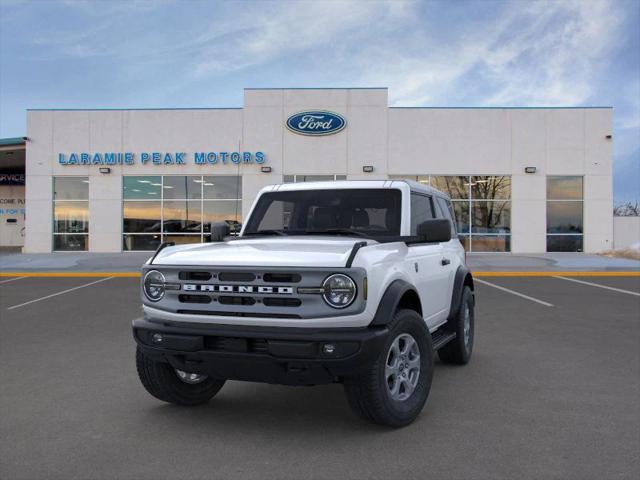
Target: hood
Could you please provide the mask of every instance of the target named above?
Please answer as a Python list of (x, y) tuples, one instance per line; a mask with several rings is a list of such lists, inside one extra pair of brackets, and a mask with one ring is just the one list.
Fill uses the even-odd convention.
[[(216, 266), (321, 267), (344, 267), (354, 244), (364, 239), (359, 238), (316, 236), (290, 236), (231, 240), (219, 243), (197, 244), (167, 247), (160, 252), (152, 263), (155, 265)], [(368, 239), (369, 244), (377, 242)]]

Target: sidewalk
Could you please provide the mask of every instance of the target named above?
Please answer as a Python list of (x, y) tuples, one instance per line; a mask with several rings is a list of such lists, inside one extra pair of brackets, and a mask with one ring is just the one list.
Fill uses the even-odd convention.
[[(612, 258), (591, 254), (573, 253), (518, 254), (471, 253), (467, 254), (467, 263), (473, 272), (640, 272), (640, 261), (620, 258)], [(28, 254), (0, 252), (0, 273), (22, 272), (26, 273), (45, 272), (82, 272), (95, 273), (106, 272), (137, 273), (145, 262), (152, 256), (153, 252), (135, 253), (97, 253), (77, 252), (45, 254)]]

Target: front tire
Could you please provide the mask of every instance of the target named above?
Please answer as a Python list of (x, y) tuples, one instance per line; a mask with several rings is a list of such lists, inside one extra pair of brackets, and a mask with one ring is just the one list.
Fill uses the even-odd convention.
[(412, 423), (422, 410), (430, 391), (433, 375), (433, 351), (431, 337), (424, 321), (418, 313), (412, 310), (399, 310), (394, 316), (389, 337), (374, 363), (359, 375), (345, 379), (344, 385), (347, 398), (353, 410), (362, 417), (372, 422), (391, 427), (402, 427)]
[(147, 391), (157, 399), (170, 403), (183, 406), (193, 406), (207, 403), (224, 385), (226, 381), (188, 373), (176, 370), (167, 363), (156, 361), (146, 356), (138, 346), (136, 353), (136, 361), (137, 371), (141, 382)]
[(467, 364), (470, 360), (473, 348), (474, 340), (474, 298), (473, 293), (469, 287), (465, 285), (462, 295), (462, 302), (458, 314), (454, 318), (449, 320), (449, 324), (447, 328), (456, 333), (456, 338), (437, 351), (441, 361), (445, 363), (462, 365)]

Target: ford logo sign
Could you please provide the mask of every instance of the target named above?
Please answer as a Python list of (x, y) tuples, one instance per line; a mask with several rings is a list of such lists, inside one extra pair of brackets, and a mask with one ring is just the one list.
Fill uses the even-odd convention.
[(298, 134), (316, 136), (327, 135), (334, 134), (344, 129), (346, 125), (346, 120), (340, 115), (332, 112), (324, 111), (307, 111), (300, 112), (290, 116), (287, 120), (286, 125), (288, 129)]

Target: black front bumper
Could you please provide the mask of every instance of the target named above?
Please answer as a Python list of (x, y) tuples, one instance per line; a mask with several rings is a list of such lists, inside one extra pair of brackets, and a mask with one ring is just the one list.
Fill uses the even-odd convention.
[(389, 331), (386, 326), (365, 328), (323, 329), (259, 327), (237, 326), (220, 326), (159, 322), (143, 318), (133, 320), (133, 335), (142, 353), (159, 361), (166, 361), (175, 368), (189, 372), (204, 374), (217, 378), (294, 385), (307, 385), (331, 383), (360, 372), (377, 357), (385, 342)]

